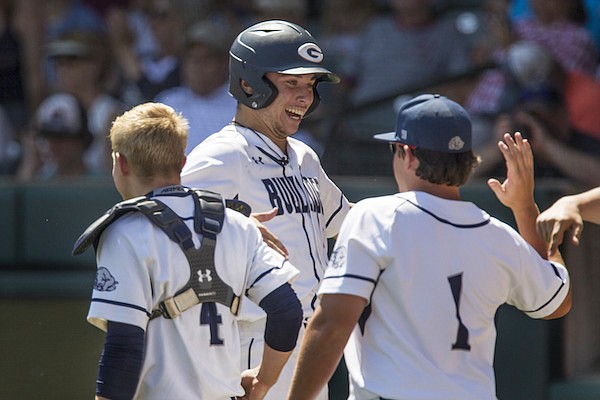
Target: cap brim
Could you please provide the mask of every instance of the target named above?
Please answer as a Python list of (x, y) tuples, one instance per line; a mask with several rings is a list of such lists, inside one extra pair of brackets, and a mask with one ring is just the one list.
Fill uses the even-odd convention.
[(296, 67), (298, 68), (293, 68), (285, 70), (278, 71), (278, 73), (294, 75), (311, 74), (322, 74), (325, 79), (321, 80), (331, 83), (338, 83), (342, 80), (337, 75), (326, 69), (321, 67)]
[(91, 54), (89, 49), (84, 45), (80, 43), (73, 41), (59, 41), (61, 42), (50, 43), (47, 47), (46, 55), (49, 57), (89, 57)]
[(378, 140), (390, 142), (398, 142), (398, 141), (396, 137), (396, 132), (394, 131), (395, 132), (390, 132), (378, 134), (374, 135), (373, 138)]

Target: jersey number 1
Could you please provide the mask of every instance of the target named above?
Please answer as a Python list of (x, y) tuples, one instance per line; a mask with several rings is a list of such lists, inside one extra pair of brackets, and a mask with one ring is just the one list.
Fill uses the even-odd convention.
[(466, 327), (463, 323), (460, 314), (460, 299), (462, 291), (462, 283), (463, 273), (461, 273), (448, 277), (448, 279), (454, 300), (456, 308), (456, 316), (459, 324), (457, 333), (456, 342), (452, 344), (452, 350), (463, 350), (470, 351), (471, 347), (468, 341), (469, 339), (469, 333)]

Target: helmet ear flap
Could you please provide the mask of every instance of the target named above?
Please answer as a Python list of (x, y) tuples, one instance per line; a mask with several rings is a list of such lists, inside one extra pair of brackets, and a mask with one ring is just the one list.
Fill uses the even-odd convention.
[(254, 90), (254, 93), (247, 95), (247, 101), (246, 105), (254, 109), (257, 109), (266, 107), (274, 101), (278, 94), (278, 91), (276, 87), (266, 76), (262, 76), (259, 83), (256, 86), (248, 83), (250, 87)]
[(313, 99), (312, 103), (309, 107), (304, 116), (305, 117), (306, 117), (316, 109), (320, 103), (320, 95), (318, 94), (317, 87), (317, 82), (313, 87)]
[[(275, 86), (266, 77), (264, 71), (243, 61), (236, 58), (230, 57), (230, 77), (229, 90), (233, 97), (245, 105), (253, 109), (257, 109), (265, 107), (271, 103), (277, 95), (278, 92)], [(252, 93), (247, 93), (242, 87), (242, 80), (252, 89)]]

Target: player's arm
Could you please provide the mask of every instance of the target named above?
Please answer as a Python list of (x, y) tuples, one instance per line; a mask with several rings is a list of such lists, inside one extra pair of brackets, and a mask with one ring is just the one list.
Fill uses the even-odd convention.
[(536, 219), (539, 214), (539, 210), (534, 199), (534, 183), (533, 156), (529, 142), (518, 132), (512, 137), (508, 133), (504, 135), (504, 141), (498, 142), (498, 147), (505, 159), (507, 170), (507, 178), (501, 183), (496, 179), (492, 178), (488, 180), (488, 184), (502, 204), (510, 208), (513, 213), (520, 235), (545, 259), (547, 254), (545, 241), (536, 232)]
[(583, 221), (588, 221), (593, 223), (600, 224), (600, 187), (598, 187), (575, 195), (565, 196), (556, 201), (552, 206), (539, 215), (537, 222), (537, 231), (549, 245), (549, 254), (554, 254), (564, 239), (565, 234), (573, 244), (578, 245), (580, 236), (583, 229)]
[(297, 340), (303, 317), (302, 306), (295, 292), (289, 283), (285, 283), (270, 293), (258, 304), (265, 312), (267, 316), (264, 338), (265, 342), (262, 360), (260, 366), (252, 370), (246, 371), (242, 374), (242, 384), (245, 390), (247, 398), (251, 400), (258, 400), (263, 399), (267, 392), (277, 381), (281, 371), (296, 345)]
[(340, 361), (345, 346), (351, 333), (355, 326), (367, 303), (365, 299), (354, 295), (338, 294), (323, 294), (320, 303), (309, 323), (302, 343), (290, 390), (288, 396), (288, 400), (307, 400), (314, 399), (320, 391), (328, 382)]
[(133, 398), (137, 388), (142, 367), (145, 342), (145, 335), (143, 329), (133, 325), (108, 321), (105, 343), (99, 363), (98, 376), (96, 390), (96, 400), (100, 400), (120, 398)]

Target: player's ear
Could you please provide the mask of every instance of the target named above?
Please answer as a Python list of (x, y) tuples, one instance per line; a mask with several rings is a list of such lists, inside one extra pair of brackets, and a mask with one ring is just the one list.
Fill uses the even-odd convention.
[(242, 78), (240, 81), (240, 85), (243, 91), (249, 96), (253, 94), (254, 92), (253, 88), (244, 80)]
[(126, 156), (118, 152), (115, 152), (114, 155), (115, 168), (119, 168), (118, 169), (122, 176), (123, 175), (127, 175), (130, 171), (130, 167), (127, 160)]
[(415, 171), (419, 164), (419, 162), (417, 158), (414, 154), (414, 149), (412, 149), (407, 145), (402, 145), (403, 151), (403, 157), (401, 157), (407, 169), (415, 169)]

